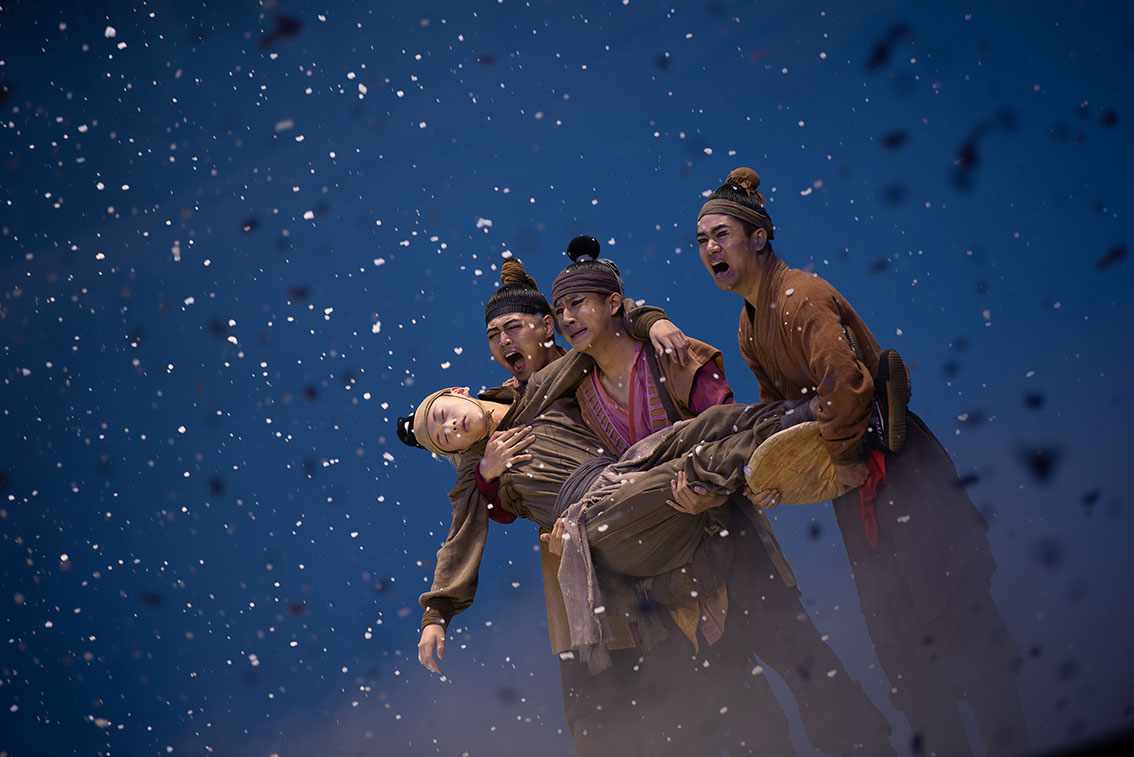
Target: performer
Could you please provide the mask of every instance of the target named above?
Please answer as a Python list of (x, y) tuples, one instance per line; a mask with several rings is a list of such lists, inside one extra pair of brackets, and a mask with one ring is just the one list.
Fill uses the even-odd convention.
[[(726, 495), (713, 496), (681, 475), (672, 484), (672, 506), (690, 514), (707, 511), (720, 536), (703, 542), (690, 567), (677, 574), (686, 580), (666, 598), (676, 620), (696, 647), (699, 635), (711, 645), (728, 638), (754, 653), (784, 678), (797, 700), (804, 725), (812, 744), (831, 755), (858, 749), (874, 754), (890, 753), (887, 722), (820, 635), (802, 604), (796, 582), (763, 511), (752, 507), (744, 497), (734, 496), (725, 507)], [(623, 324), (624, 287), (616, 263), (599, 258), (600, 244), (594, 237), (579, 236), (568, 245), (567, 254), (574, 261), (555, 280), (552, 290), (557, 324), (575, 351), (572, 359), (586, 372), (575, 392), (584, 420), (612, 455), (621, 455), (636, 442), (680, 420), (692, 418), (710, 407), (734, 402), (719, 350), (697, 340), (690, 339), (686, 364), (659, 362), (648, 346), (633, 338)], [(748, 497), (757, 506), (774, 506), (778, 492), (765, 491)], [(657, 581), (645, 581), (651, 597), (661, 589)]]
[[(861, 488), (834, 499), (835, 512), (851, 564), (867, 626), (878, 657), (891, 682), (893, 705), (906, 715), (922, 753), (963, 754), (971, 752), (957, 705), (968, 700), (989, 754), (1020, 754), (1028, 752), (1025, 722), (1015, 683), (1021, 655), (991, 596), (990, 583), (995, 567), (986, 535), (988, 526), (958, 482), (956, 471), (945, 449), (916, 415), (903, 411), (909, 396), (909, 372), (895, 352), (885, 351), (845, 297), (817, 275), (788, 267), (772, 250), (773, 229), (755, 171), (741, 167), (705, 202), (698, 215), (697, 236), (701, 260), (719, 288), (744, 297), (738, 335), (741, 352), (758, 380), (763, 401), (779, 401), (818, 397), (817, 422), (840, 485)], [(886, 452), (866, 445), (868, 431), (877, 433)], [(873, 404), (879, 404), (881, 425), (870, 421)]]
[[(680, 755), (709, 751), (793, 753), (787, 719), (763, 675), (748, 685), (751, 657), (739, 644), (723, 644), (691, 657), (676, 634), (645, 655), (636, 647), (630, 626), (616, 622), (614, 638), (607, 644), (613, 665), (595, 676), (571, 649), (569, 629), (557, 575), (560, 559), (539, 541), (552, 651), (559, 655), (565, 717), (574, 739), (576, 755)], [(566, 353), (555, 342), (551, 307), (517, 259), (508, 259), (501, 265), (501, 285), (485, 306), (486, 335), (493, 358), (513, 375), (503, 386), (480, 394), (481, 398), (510, 402), (534, 372)], [(500, 507), (496, 494), (499, 474), (532, 458), (524, 451), (531, 438), (521, 426), (495, 435), (474, 473), (489, 519), (508, 524), (517, 518)], [(665, 362), (683, 360), (689, 341), (657, 308), (633, 309), (634, 334), (648, 335)], [(423, 626), (418, 659), (437, 673), (434, 652), (443, 657), (445, 626), (439, 621)], [(438, 578), (422, 603), (445, 593), (444, 579)], [(674, 731), (679, 712), (686, 727)]]

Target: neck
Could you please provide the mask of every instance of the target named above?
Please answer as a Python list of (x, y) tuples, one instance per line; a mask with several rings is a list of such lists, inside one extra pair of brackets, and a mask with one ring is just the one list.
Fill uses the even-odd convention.
[(627, 377), (632, 369), (637, 343), (629, 335), (619, 323), (616, 331), (608, 338), (593, 346), (588, 353), (594, 360), (598, 368), (600, 379), (605, 377), (625, 385)]
[(488, 428), (486, 434), (486, 438), (495, 432), (505, 414), (510, 410), (510, 405), (498, 402), (486, 400), (476, 399), (475, 401), (480, 405), (486, 416)]
[(758, 263), (753, 274), (736, 286), (733, 291), (742, 296), (747, 302), (755, 307), (762, 287), (770, 280), (776, 268), (777, 257), (769, 251), (765, 251), (759, 254)]

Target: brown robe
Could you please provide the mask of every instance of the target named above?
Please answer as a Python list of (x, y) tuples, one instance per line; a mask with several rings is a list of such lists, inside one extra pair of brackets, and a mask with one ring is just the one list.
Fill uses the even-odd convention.
[[(424, 609), (421, 626), (439, 623), (447, 627), (453, 616), (467, 609), (473, 602), (479, 578), (479, 568), (489, 528), (488, 503), (476, 485), (475, 474), (487, 442), (483, 440), (458, 457), (456, 482), (449, 495), (452, 512), (451, 526), (445, 542), (438, 551), (433, 583), (429, 591), (422, 594), (419, 601)], [(543, 543), (539, 541), (548, 615), (549, 634), (553, 653), (570, 650), (566, 614), (557, 578), (559, 558), (549, 552)], [(639, 306), (629, 297), (626, 301), (626, 313), (629, 333), (638, 341), (649, 341), (649, 330), (657, 321), (666, 319), (664, 311), (653, 306)], [(510, 403), (521, 394), (508, 387), (499, 387), (480, 394), (481, 398)], [(608, 646), (612, 649), (634, 646), (627, 629), (615, 627), (615, 639)], [(554, 502), (554, 491), (551, 495), (552, 506)]]
[[(874, 394), (874, 376), (881, 351), (879, 343), (849, 303), (830, 284), (816, 275), (789, 267), (773, 255), (768, 253), (756, 308), (747, 303), (741, 313), (738, 337), (741, 354), (758, 380), (762, 400), (795, 400), (818, 395), (822, 403), (817, 416), (821, 435), (834, 462), (845, 464), (863, 459), (863, 440)], [(844, 324), (855, 332), (863, 354), (863, 361), (858, 361), (845, 336)]]

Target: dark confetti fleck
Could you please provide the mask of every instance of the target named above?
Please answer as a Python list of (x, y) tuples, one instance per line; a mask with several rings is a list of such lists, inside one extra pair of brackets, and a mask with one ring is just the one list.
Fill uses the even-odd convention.
[(881, 198), (884, 205), (891, 206), (899, 205), (903, 203), (907, 200), (909, 193), (908, 187), (900, 183), (891, 183), (882, 187), (881, 192)]
[(12, 90), (8, 84), (0, 84), (0, 108), (6, 107), (11, 97)]
[(1032, 544), (1029, 551), (1031, 559), (1039, 566), (1052, 571), (1056, 571), (1062, 567), (1065, 559), (1065, 549), (1061, 542), (1053, 538), (1047, 537), (1038, 540)]
[(210, 478), (208, 486), (210, 494), (214, 496), (220, 496), (224, 494), (226, 490), (226, 483), (224, 478), (218, 475)]
[(302, 396), (309, 401), (315, 401), (319, 396), (319, 391), (317, 387), (313, 385), (306, 385), (301, 391)]
[(224, 321), (216, 317), (210, 319), (207, 326), (212, 335), (217, 338), (224, 338), (227, 333), (227, 327)]
[(1025, 394), (1023, 399), (1025, 407), (1032, 410), (1039, 410), (1044, 406), (1046, 399), (1044, 394), (1036, 392), (1030, 392)]
[(1072, 679), (1077, 675), (1079, 668), (1078, 662), (1073, 659), (1062, 662), (1057, 666), (1056, 675), (1057, 680), (1064, 682)]
[(1048, 482), (1058, 465), (1061, 454), (1058, 448), (1052, 447), (1026, 447), (1021, 450), (1020, 454), (1025, 467), (1035, 480), (1042, 484)]
[(1105, 255), (1096, 262), (1095, 266), (1096, 270), (1102, 271), (1108, 268), (1118, 262), (1124, 259), (1127, 253), (1127, 249), (1125, 244), (1120, 244), (1109, 249)]
[(1071, 136), (1071, 130), (1069, 125), (1066, 122), (1060, 121), (1052, 125), (1051, 130), (1052, 136), (1058, 141), (1064, 142), (1069, 140)]
[(980, 476), (976, 473), (970, 473), (963, 475), (954, 480), (953, 485), (956, 488), (967, 488), (974, 485), (980, 481)]
[(497, 61), (497, 56), (490, 54), (485, 54), (476, 56), (476, 63), (483, 66), (489, 66), (494, 65)]
[(288, 287), (288, 295), (291, 300), (302, 301), (306, 300), (310, 296), (311, 290), (309, 286), (299, 286)]
[(821, 524), (813, 521), (808, 524), (807, 533), (808, 538), (812, 540), (816, 540), (820, 538), (823, 532)]
[(896, 150), (905, 144), (909, 138), (905, 131), (895, 131), (882, 136), (881, 144), (883, 148), (889, 151)]
[(259, 42), (260, 49), (268, 49), (280, 40), (297, 36), (302, 31), (303, 23), (300, 19), (276, 13), (273, 17), (274, 29), (262, 36)]
[(952, 359), (945, 362), (942, 366), (942, 375), (947, 378), (951, 378), (955, 376), (960, 372), (962, 365), (960, 361)]
[(1100, 118), (1100, 125), (1109, 128), (1115, 126), (1118, 120), (1117, 113), (1112, 109), (1107, 109)]
[(672, 68), (672, 59), (668, 53), (661, 53), (656, 56), (654, 60), (654, 66), (656, 70), (667, 71)]
[(1043, 651), (1041, 646), (1037, 645), (1034, 645), (1029, 648), (1027, 653), (1029, 657), (1034, 658), (1038, 658), (1042, 655)]
[(998, 126), (1003, 130), (1007, 132), (1013, 132), (1018, 128), (1019, 122), (1019, 115), (1016, 110), (1009, 108), (1003, 108), (997, 111), (996, 117)]
[(287, 605), (288, 614), (294, 617), (299, 616), (305, 613), (307, 609), (307, 607), (305, 603), (301, 601), (292, 602)]
[(509, 686), (503, 686), (496, 690), (496, 696), (499, 702), (506, 705), (512, 705), (518, 703), (520, 698), (518, 691), (514, 688)]
[(890, 28), (882, 39), (876, 42), (865, 64), (867, 70), (873, 72), (880, 70), (888, 61), (892, 53), (894, 45), (903, 38), (910, 35), (910, 27), (905, 22), (899, 22)]
[(888, 258), (883, 258), (871, 262), (868, 266), (868, 273), (873, 274), (878, 274), (886, 272), (890, 266), (890, 262)]
[(982, 425), (988, 420), (988, 415), (985, 410), (978, 408), (970, 410), (963, 414), (959, 419), (963, 426), (973, 428)]
[(159, 607), (164, 605), (165, 601), (163, 595), (154, 591), (141, 591), (138, 595), (138, 600), (143, 606), (152, 607)]
[(910, 745), (910, 749), (913, 754), (924, 754), (924, 738), (922, 732), (917, 732), (912, 735)]

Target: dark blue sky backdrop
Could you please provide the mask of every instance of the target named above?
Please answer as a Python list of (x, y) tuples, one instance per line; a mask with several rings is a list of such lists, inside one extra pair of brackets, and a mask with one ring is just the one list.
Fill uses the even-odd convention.
[[(556, 660), (549, 652), (533, 525), (493, 526), (476, 604), (455, 623), (441, 682), (416, 663), (419, 605), (447, 526), (452, 468), (396, 441), (390, 421), (439, 385), (493, 386), (505, 378), (488, 354), (481, 318), (504, 254), (518, 255), (545, 288), (567, 261), (560, 252), (574, 234), (594, 234), (623, 269), (631, 295), (662, 306), (688, 333), (721, 347), (738, 400), (758, 397), (735, 343), (739, 297), (718, 292), (697, 259), (693, 231), (702, 196), (740, 164), (760, 171), (782, 258), (825, 275), (914, 369), (914, 407), (947, 444), (974, 499), (989, 517), (998, 568), (993, 591), (1027, 658), (1019, 680), (1034, 746), (1054, 749), (1130, 728), (1134, 720), (1128, 436), (1134, 319), (1130, 261), (1134, 21), (1127, 4), (1086, 1), (955, 4), (710, 2), (169, 2), (11, 3), (0, 10), (0, 429), (0, 752), (7, 754), (567, 754)], [(819, 627), (893, 722), (897, 747), (909, 744), (868, 641), (830, 505), (774, 511), (774, 522)], [(785, 689), (777, 679), (798, 745), (807, 746)]]

